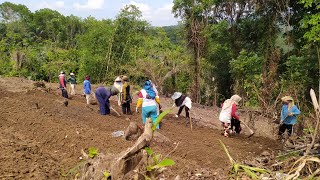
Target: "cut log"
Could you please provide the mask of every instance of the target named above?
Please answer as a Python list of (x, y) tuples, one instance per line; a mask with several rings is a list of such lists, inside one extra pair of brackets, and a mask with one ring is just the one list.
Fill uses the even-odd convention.
[(116, 180), (121, 179), (129, 172), (135, 169), (136, 166), (138, 165), (142, 158), (142, 151), (141, 151), (144, 147), (149, 146), (153, 136), (152, 126), (152, 122), (150, 118), (148, 118), (146, 122), (144, 132), (138, 139), (134, 145), (124, 152), (121, 153), (119, 157), (114, 164), (111, 171), (112, 177), (112, 179)]
[[(152, 121), (148, 117), (143, 134), (140, 136), (133, 146), (124, 151), (117, 155), (112, 154), (104, 155), (99, 152), (98, 156), (92, 159), (88, 159), (88, 155), (82, 151), (83, 156), (86, 160), (86, 162), (80, 166), (80, 176), (75, 179), (103, 179), (103, 173), (107, 172), (111, 173), (112, 180), (129, 179), (135, 178), (138, 179), (144, 178), (141, 172), (144, 172), (147, 164), (148, 164), (148, 155), (144, 148), (150, 144), (153, 139)], [(155, 136), (162, 137), (163, 140), (165, 136), (155, 132)], [(136, 124), (132, 123), (132, 127), (138, 126)]]
[(142, 129), (138, 126), (136, 122), (130, 122), (130, 123), (126, 130), (124, 134), (125, 139), (128, 140), (135, 140), (139, 138), (137, 137), (140, 137), (143, 131), (143, 129)]

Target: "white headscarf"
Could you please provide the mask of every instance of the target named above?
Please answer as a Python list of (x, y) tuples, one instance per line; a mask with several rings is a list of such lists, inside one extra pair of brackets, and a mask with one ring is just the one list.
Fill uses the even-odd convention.
[(237, 105), (239, 105), (239, 103), (242, 99), (240, 96), (235, 94), (236, 95), (234, 95), (229, 99), (228, 99), (225, 101), (224, 102), (222, 109), (226, 109), (230, 107), (234, 103)]

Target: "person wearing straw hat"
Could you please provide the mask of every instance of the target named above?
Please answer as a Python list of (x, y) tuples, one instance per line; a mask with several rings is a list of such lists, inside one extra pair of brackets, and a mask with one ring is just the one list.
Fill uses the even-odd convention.
[(291, 135), (293, 132), (293, 125), (296, 124), (296, 116), (300, 114), (300, 111), (294, 103), (294, 101), (292, 97), (290, 96), (283, 96), (285, 97), (281, 98), (283, 104), (282, 106), (281, 113), (281, 117), (279, 130), (278, 134), (280, 139), (287, 129), (288, 136), (292, 136)]
[(75, 75), (74, 73), (70, 73), (70, 79), (69, 77), (68, 81), (70, 84), (70, 89), (71, 95), (75, 95), (75, 85), (77, 84), (76, 80)]
[(189, 110), (190, 110), (192, 106), (192, 102), (190, 98), (185, 95), (181, 95), (183, 94), (180, 92), (176, 92), (172, 95), (171, 99), (174, 100), (173, 108), (174, 106), (179, 107), (178, 113), (174, 116), (178, 118), (180, 115), (183, 109), (185, 108), (186, 118), (189, 118)]
[(239, 95), (234, 95), (229, 99), (225, 100), (223, 104), (222, 103), (222, 108), (220, 113), (219, 115), (219, 119), (221, 122), (224, 129), (224, 135), (225, 137), (229, 137), (230, 132), (231, 128), (231, 119), (234, 118), (235, 120), (239, 120), (240, 119), (236, 112), (237, 111), (237, 107), (242, 99)]

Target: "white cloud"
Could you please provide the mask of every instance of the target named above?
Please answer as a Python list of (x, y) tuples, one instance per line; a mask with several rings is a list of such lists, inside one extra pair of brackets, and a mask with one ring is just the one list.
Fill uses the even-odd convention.
[(102, 8), (104, 4), (104, 0), (87, 0), (87, 3), (82, 5), (78, 3), (74, 3), (73, 5), (77, 10), (81, 10), (81, 9), (85, 10), (89, 10), (102, 9)]
[(152, 13), (151, 9), (152, 10), (150, 6), (148, 4), (140, 3), (136, 2), (131, 0), (129, 4), (131, 4), (137, 6), (141, 12), (143, 17), (146, 19), (148, 19), (152, 17)]
[(158, 26), (168, 25), (172, 25), (177, 24), (177, 20), (171, 12), (172, 11), (173, 3), (167, 4), (161, 7), (153, 8), (147, 4), (143, 3), (139, 3), (135, 1), (131, 0), (129, 4), (131, 4), (137, 6), (142, 13), (143, 19), (147, 20), (147, 21), (151, 22), (151, 24)]
[(171, 11), (172, 11), (173, 3), (169, 3), (171, 4), (167, 4), (162, 7), (159, 8), (154, 11), (152, 21), (157, 22), (157, 24), (162, 25), (169, 25), (178, 24), (177, 21), (177, 20), (174, 16)]
[(63, 9), (65, 8), (65, 4), (64, 1), (48, 2), (44, 1), (42, 2), (37, 5), (37, 9), (41, 9), (46, 8), (57, 10)]

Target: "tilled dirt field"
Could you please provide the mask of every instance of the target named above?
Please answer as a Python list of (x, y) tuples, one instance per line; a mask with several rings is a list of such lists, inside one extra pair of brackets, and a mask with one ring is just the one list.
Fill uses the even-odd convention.
[[(81, 160), (81, 150), (91, 147), (98, 148), (101, 153), (118, 153), (130, 147), (134, 142), (125, 140), (120, 137), (112, 137), (111, 133), (118, 130), (125, 130), (131, 120), (141, 124), (141, 114), (125, 115), (119, 117), (113, 112), (108, 116), (98, 115), (98, 105), (86, 106), (84, 98), (79, 95), (72, 97), (67, 108), (61, 105), (62, 98), (55, 89), (49, 92), (32, 89), (32, 81), (16, 78), (0, 78), (0, 158), (1, 162), (0, 179), (62, 179), (62, 173), (76, 166)], [(163, 155), (167, 155), (177, 163), (163, 175), (168, 179), (172, 179), (178, 175), (183, 179), (189, 179), (196, 173), (200, 173), (208, 179), (215, 179), (218, 172), (221, 178), (221, 172), (227, 172), (230, 166), (226, 155), (220, 146), (218, 140), (222, 140), (226, 145), (233, 158), (239, 161), (255, 157), (265, 150), (272, 151), (280, 148), (276, 141), (261, 137), (255, 137), (248, 138), (244, 135), (225, 139), (221, 134), (221, 130), (216, 129), (219, 120), (213, 120), (213, 126), (201, 126), (201, 119), (194, 119), (193, 131), (187, 126), (183, 117), (176, 119), (171, 113), (163, 119), (162, 128), (158, 131), (172, 141), (168, 143), (153, 143), (151, 147), (154, 151)], [(210, 117), (216, 118), (218, 112), (207, 110)], [(164, 103), (163, 110), (172, 106)], [(117, 111), (121, 112), (120, 107), (114, 105)], [(132, 111), (136, 106), (132, 104)], [(113, 100), (111, 104), (117, 104)]]

